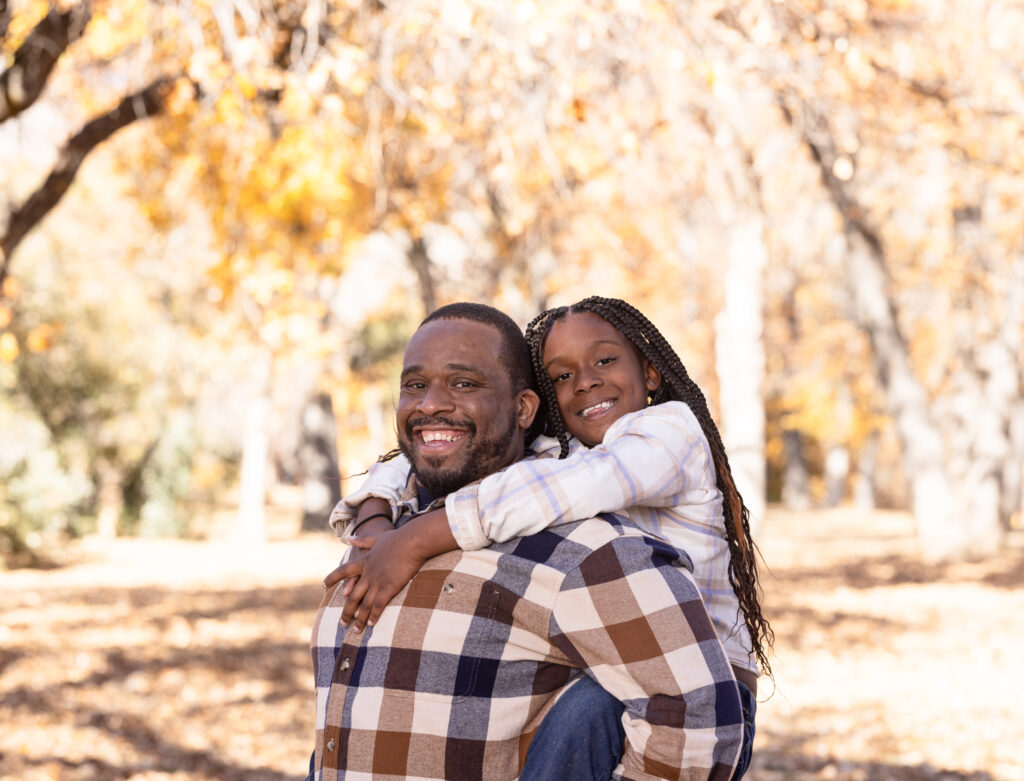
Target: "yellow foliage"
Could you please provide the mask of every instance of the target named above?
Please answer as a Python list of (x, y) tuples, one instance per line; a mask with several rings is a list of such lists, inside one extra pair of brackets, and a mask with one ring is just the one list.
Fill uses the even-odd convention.
[(32, 30), (48, 13), (50, 5), (46, 0), (31, 0), (20, 5), (18, 12), (13, 15), (9, 23), (7, 32), (2, 41), (4, 45), (2, 52), (12, 56)]
[(37, 353), (42, 353), (47, 351), (53, 346), (54, 338), (60, 329), (59, 325), (45, 323), (37, 326), (30, 331), (26, 338), (26, 346), (30, 352)]
[(0, 335), (0, 361), (10, 364), (14, 362), (20, 354), (20, 350), (17, 338), (12, 333), (6, 332)]

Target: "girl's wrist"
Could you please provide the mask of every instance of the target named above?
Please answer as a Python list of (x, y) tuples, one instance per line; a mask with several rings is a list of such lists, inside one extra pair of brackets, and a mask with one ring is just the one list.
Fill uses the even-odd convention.
[(400, 531), (404, 532), (407, 538), (402, 541), (410, 546), (411, 551), (424, 561), (435, 556), (454, 550), (458, 548), (447, 524), (447, 517), (442, 508), (426, 513), (401, 527)]
[(349, 532), (349, 536), (356, 536), (360, 532), (364, 535), (379, 533), (382, 531), (390, 530), (393, 526), (390, 513), (374, 513), (358, 520), (353, 526)]

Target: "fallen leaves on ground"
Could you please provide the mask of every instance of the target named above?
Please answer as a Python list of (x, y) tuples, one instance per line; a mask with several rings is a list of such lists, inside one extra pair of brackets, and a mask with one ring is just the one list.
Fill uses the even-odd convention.
[[(320, 580), (335, 564), (341, 549), (332, 536), (312, 534), (245, 548), (223, 542), (120, 540), (100, 547), (95, 541), (75, 550), (67, 567), (0, 574), (0, 780), (27, 781), (54, 779), (157, 781), (201, 779), (271, 781), (303, 779), (312, 743), (313, 715), (308, 632), (322, 593)], [(979, 564), (926, 565), (918, 555), (909, 519), (900, 513), (843, 510), (805, 513), (770, 512), (762, 536), (767, 613), (775, 629), (774, 684), (762, 678), (752, 781), (827, 779), (855, 781), (1024, 781), (1024, 722), (1014, 712), (1024, 697), (1017, 669), (1024, 644), (1024, 542), (1017, 536), (999, 557)]]

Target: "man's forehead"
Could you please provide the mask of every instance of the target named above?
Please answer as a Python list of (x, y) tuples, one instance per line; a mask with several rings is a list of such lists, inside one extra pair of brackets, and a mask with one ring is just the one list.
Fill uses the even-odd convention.
[(406, 348), (404, 364), (407, 369), (411, 365), (470, 365), (492, 370), (500, 366), (501, 334), (496, 328), (485, 323), (462, 319), (438, 319), (423, 324), (411, 338)]

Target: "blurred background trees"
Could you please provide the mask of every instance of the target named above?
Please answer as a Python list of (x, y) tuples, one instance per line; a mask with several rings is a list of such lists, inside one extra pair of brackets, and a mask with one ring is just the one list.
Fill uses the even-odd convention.
[(223, 0), (51, 3), (14, 0), (0, 7), (0, 385), (0, 544), (8, 561), (29, 561), (69, 536), (91, 533), (206, 534), (211, 506), (237, 506), (236, 533), (259, 538), (267, 488), (282, 483), (302, 485), (307, 527), (314, 528), (352, 476), (391, 445), (394, 374), (405, 340), (426, 311), (454, 299), (492, 301), (523, 324), (541, 309), (596, 293), (630, 299), (664, 330), (711, 401), (756, 520), (769, 500), (801, 507), (849, 502), (912, 507), (924, 549), (937, 558), (987, 555), (1020, 517), (1024, 432), (1022, 336), (1024, 261), (1019, 215), (1024, 187), (1024, 53), (1016, 37), (1024, 11), (1011, 1), (929, 3), (900, 0), (537, 3)]

